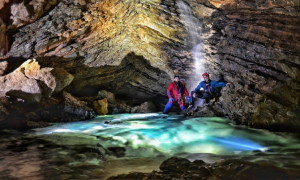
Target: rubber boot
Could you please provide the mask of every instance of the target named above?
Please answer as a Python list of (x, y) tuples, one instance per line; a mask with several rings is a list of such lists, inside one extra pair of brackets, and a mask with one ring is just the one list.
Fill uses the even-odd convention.
[(173, 105), (172, 103), (167, 103), (164, 109), (163, 114), (168, 114), (171, 109)]
[(185, 108), (185, 106), (180, 106), (182, 112)]
[(195, 99), (193, 95), (194, 93), (194, 91), (191, 91), (191, 102), (189, 103), (193, 104)]

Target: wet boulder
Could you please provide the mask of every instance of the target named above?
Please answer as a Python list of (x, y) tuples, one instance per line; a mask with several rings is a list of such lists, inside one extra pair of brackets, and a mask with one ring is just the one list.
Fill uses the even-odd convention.
[(108, 104), (107, 100), (105, 97), (104, 99), (96, 101), (93, 102), (93, 105), (95, 110), (98, 115), (106, 115), (108, 112), (108, 108), (107, 110)]
[(63, 92), (61, 97), (59, 98), (55, 98), (51, 97), (43, 99), (42, 101), (38, 103), (32, 111), (27, 113), (27, 115), (28, 121), (35, 122), (70, 122), (90, 119), (96, 116), (96, 114), (92, 107), (88, 106), (88, 102), (82, 101), (74, 97), (69, 93), (65, 92)]
[(141, 176), (144, 179), (231, 179), (235, 180), (244, 179), (300, 179), (300, 173), (293, 170), (288, 170), (284, 168), (278, 167), (268, 163), (259, 162), (255, 163), (245, 160), (231, 159), (221, 160), (217, 162), (213, 163), (206, 163), (201, 160), (196, 160), (192, 162), (184, 158), (175, 157), (171, 157), (163, 162), (160, 167), (160, 171), (155, 171), (155, 170), (150, 173), (144, 173), (132, 172), (125, 174), (110, 177), (109, 179), (136, 179)]
[[(60, 92), (73, 81), (74, 77), (74, 76), (67, 72), (65, 69), (61, 68), (55, 68), (50, 71), (50, 72), (53, 77), (54, 77), (55, 81), (55, 88), (53, 89), (53, 93), (58, 93)], [(46, 80), (43, 82), (47, 82)]]
[(131, 109), (131, 113), (150, 113), (157, 112), (157, 110), (155, 106), (152, 102), (148, 101), (143, 103), (139, 106), (136, 106)]
[(35, 102), (39, 102), (42, 97), (50, 97), (53, 92), (59, 92), (65, 87), (70, 84), (73, 79), (73, 76), (63, 69), (59, 68), (42, 68), (41, 70), (39, 63), (34, 59), (29, 59), (22, 64), (16, 69), (12, 72), (4, 76), (0, 76), (0, 96), (3, 97), (7, 95), (22, 99), (26, 101)]
[(91, 119), (91, 118), (95, 117), (95, 113), (92, 108), (88, 107), (86, 102), (78, 100), (70, 94), (66, 92), (63, 92), (63, 99), (62, 108), (65, 114), (66, 119), (69, 119), (70, 121), (83, 120)]
[(102, 90), (98, 92), (98, 97), (102, 98), (106, 98), (109, 103), (116, 103), (115, 95), (114, 94), (110, 92), (105, 90)]
[(214, 175), (216, 177), (221, 178), (236, 179), (236, 180), (241, 179), (289, 179), (293, 177), (293, 175), (288, 174), (284, 169), (271, 165), (273, 164), (263, 163), (257, 163), (249, 162), (241, 160), (234, 160), (227, 159), (229, 160), (225, 160), (217, 162), (212, 165), (211, 171)]
[(172, 157), (166, 160), (160, 165), (159, 169), (165, 172), (184, 172), (185, 169), (189, 166), (191, 162), (189, 160), (182, 158), (176, 157)]
[(26, 101), (31, 101), (36, 102), (40, 101), (40, 100), (42, 96), (42, 91), (38, 83), (35, 79), (30, 79), (25, 76), (25, 74), (18, 70), (17, 70), (5, 76), (0, 77), (0, 95), (1, 97), (5, 97), (6, 95), (21, 98), (25, 100)]
[(199, 106), (186, 109), (181, 112), (181, 114), (188, 116), (199, 117), (214, 117), (218, 116), (218, 113), (215, 111), (214, 104), (206, 104), (208, 105), (203, 105)]

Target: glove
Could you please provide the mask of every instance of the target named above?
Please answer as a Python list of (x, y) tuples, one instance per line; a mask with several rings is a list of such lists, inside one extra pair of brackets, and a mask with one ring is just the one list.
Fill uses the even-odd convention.
[(187, 101), (190, 103), (191, 103), (191, 99), (188, 95), (187, 97)]
[(169, 98), (169, 102), (172, 102), (173, 100), (173, 98)]

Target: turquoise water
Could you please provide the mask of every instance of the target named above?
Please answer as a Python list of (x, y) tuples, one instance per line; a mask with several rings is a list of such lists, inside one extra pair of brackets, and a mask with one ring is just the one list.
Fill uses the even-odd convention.
[(212, 163), (227, 159), (238, 160), (242, 162), (255, 162), (259, 164), (270, 164), (294, 172), (298, 172), (300, 165), (299, 161), (300, 151), (299, 135), (293, 134), (272, 133), (265, 130), (257, 130), (235, 125), (230, 120), (222, 118), (194, 118), (173, 114), (166, 115), (157, 113), (149, 114), (124, 114), (101, 116), (88, 121), (65, 123), (56, 123), (51, 126), (24, 133), (18, 132), (2, 132), (0, 139), (0, 179), (106, 179), (112, 176), (133, 171), (150, 173), (154, 170), (158, 170), (162, 162), (172, 156), (176, 156), (186, 158), (191, 161), (202, 160), (207, 163)]
[[(126, 148), (126, 156), (142, 156), (146, 157), (157, 156), (160, 154), (167, 155), (189, 154), (200, 153), (208, 153), (218, 155), (249, 155), (261, 152), (274, 152), (284, 148), (300, 150), (299, 140), (281, 135), (277, 135), (267, 131), (250, 129), (246, 127), (233, 125), (231, 121), (227, 119), (215, 117), (202, 117), (192, 118), (174, 114), (168, 115), (157, 113), (151, 113), (149, 114), (124, 114), (100, 116), (90, 121), (68, 123), (66, 124), (56, 124), (51, 127), (36, 130), (36, 134), (67, 133), (79, 133), (94, 136), (101, 140), (104, 147), (122, 147)], [(146, 149), (151, 149), (152, 151), (144, 152), (134, 151), (141, 148)]]

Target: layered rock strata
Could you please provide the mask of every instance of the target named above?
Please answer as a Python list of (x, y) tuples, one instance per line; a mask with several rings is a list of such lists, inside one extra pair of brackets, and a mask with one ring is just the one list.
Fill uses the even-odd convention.
[(300, 68), (299, 43), (300, 37), (298, 25), (300, 22), (299, 5), (299, 1), (256, 1), (254, 2), (243, 1), (222, 7), (222, 16), (213, 24), (216, 31), (220, 33), (220, 40), (216, 45), (219, 58), (215, 63), (219, 63), (220, 70), (226, 80), (234, 83), (234, 88), (222, 94), (227, 94), (220, 101), (224, 108), (237, 123), (249, 125), (256, 128), (264, 128), (281, 131), (291, 129), (298, 132), (299, 126), (299, 102)]
[(72, 83), (67, 87), (67, 91), (78, 90), (90, 86), (98, 90), (104, 89), (113, 92), (116, 97), (134, 101), (133, 105), (152, 100), (161, 111), (166, 100), (165, 89), (175, 74), (180, 74), (190, 90), (200, 81), (202, 72), (206, 71), (211, 75), (211, 79), (230, 82), (234, 85), (229, 89), (224, 89), (222, 96), (219, 100), (218, 106), (223, 109), (228, 116), (239, 124), (243, 124), (258, 128), (265, 128), (279, 131), (300, 128), (299, 99), (300, 78), (299, 67), (300, 63), (299, 48), (300, 35), (298, 25), (300, 23), (299, 2), (295, 0), (231, 1), (205, 0), (201, 1), (188, 0), (177, 1), (173, 0), (159, 1), (114, 1), (60, 1), (54, 8), (32, 23), (20, 28), (16, 31), (10, 33), (11, 45), (8, 55), (12, 57), (35, 58), (44, 67), (63, 67), (66, 71), (74, 76)]
[(14, 32), (18, 28), (25, 25), (32, 23), (37, 19), (41, 17), (57, 4), (57, 0), (31, 0), (27, 1), (23, 0), (5, 0), (0, 2), (0, 57), (5, 56), (13, 40), (10, 40), (9, 36), (10, 32)]

